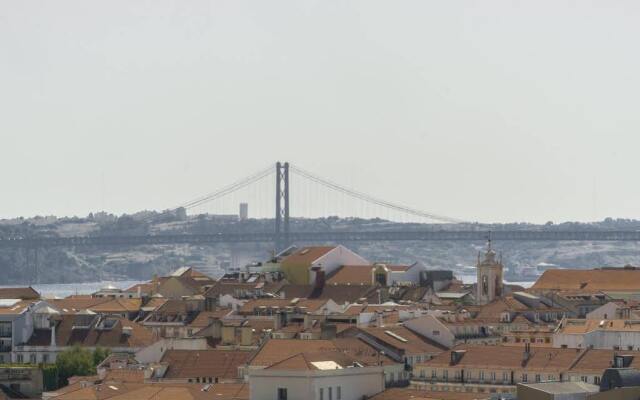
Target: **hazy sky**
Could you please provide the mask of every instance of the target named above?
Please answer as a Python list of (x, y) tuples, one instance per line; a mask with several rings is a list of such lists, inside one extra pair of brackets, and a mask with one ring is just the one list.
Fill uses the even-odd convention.
[(211, 191), (278, 160), (287, 160), (318, 174), (391, 201), (466, 220), (501, 221), (593, 220), (608, 217), (640, 218), (640, 186), (637, 181), (640, 159), (640, 3), (636, 1), (378, 1), (374, 0), (136, 1), (43, 1), (3, 0), (0, 4), (0, 122), (2, 186), (0, 217), (43, 214), (80, 215), (103, 208), (116, 213), (168, 208)]

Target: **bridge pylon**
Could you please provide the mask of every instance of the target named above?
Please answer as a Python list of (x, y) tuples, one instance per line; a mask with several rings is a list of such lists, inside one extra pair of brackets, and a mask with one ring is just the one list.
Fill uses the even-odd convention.
[(289, 162), (276, 162), (276, 191), (275, 214), (275, 249), (277, 253), (290, 245), (290, 226), (289, 219), (290, 215), (289, 186)]

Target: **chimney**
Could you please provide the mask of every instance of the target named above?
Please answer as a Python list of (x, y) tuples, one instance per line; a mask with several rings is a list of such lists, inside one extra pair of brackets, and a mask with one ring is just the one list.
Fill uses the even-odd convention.
[(122, 329), (122, 334), (128, 337), (130, 337), (132, 334), (132, 330), (134, 329), (130, 326), (123, 326)]
[(378, 312), (376, 318), (376, 326), (380, 328), (384, 326), (384, 315), (382, 312)]
[(321, 269), (317, 269), (315, 276), (315, 285), (314, 289), (318, 289), (319, 290), (323, 288), (325, 284), (325, 271)]
[(252, 343), (252, 328), (248, 326), (244, 326), (242, 327), (241, 328), (241, 340), (240, 345), (243, 346), (250, 346)]
[(305, 331), (310, 330), (312, 326), (312, 322), (311, 317), (309, 313), (304, 314), (303, 327)]
[(281, 317), (279, 313), (276, 313), (274, 316), (274, 331), (277, 331), (281, 329), (282, 327), (282, 322)]
[(321, 336), (320, 338), (324, 340), (332, 340), (336, 339), (337, 332), (337, 328), (336, 325), (323, 322), (321, 325)]
[(139, 284), (137, 287), (137, 298), (141, 298), (142, 297), (141, 294), (141, 287)]

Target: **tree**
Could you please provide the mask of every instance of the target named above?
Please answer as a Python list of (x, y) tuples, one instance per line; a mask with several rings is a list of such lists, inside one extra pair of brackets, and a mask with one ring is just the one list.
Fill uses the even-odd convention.
[(75, 376), (86, 376), (94, 374), (96, 371), (94, 362), (95, 358), (94, 353), (89, 350), (76, 345), (70, 349), (62, 352), (56, 357), (56, 365), (58, 369), (58, 380), (60, 385), (64, 386), (68, 384), (68, 378)]
[(110, 353), (110, 350), (105, 348), (97, 347), (93, 353), (93, 361), (94, 367), (97, 367), (103, 360), (107, 358)]

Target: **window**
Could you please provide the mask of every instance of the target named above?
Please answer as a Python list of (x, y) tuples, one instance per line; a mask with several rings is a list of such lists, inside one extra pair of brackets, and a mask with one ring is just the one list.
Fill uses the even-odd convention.
[(552, 381), (554, 380), (554, 376), (552, 375), (548, 375), (547, 381), (548, 379), (548, 381)]
[(1, 322), (0, 323), (0, 337), (11, 338), (12, 336), (12, 322), (7, 321), (3, 321)]
[(341, 386), (337, 386), (336, 389), (336, 400), (341, 400)]
[(522, 376), (522, 382), (527, 383), (528, 381), (528, 377), (526, 373), (523, 373)]
[(416, 363), (421, 363), (422, 359), (422, 357), (420, 356), (416, 356)]
[(420, 369), (420, 377), (423, 378), (425, 377), (425, 371), (424, 369)]
[(332, 387), (328, 387), (328, 400), (333, 400), (333, 389)]
[(49, 361), (49, 355), (47, 354), (43, 354), (42, 357), (42, 363), (47, 364)]
[(433, 369), (431, 372), (431, 378), (433, 379), (437, 379), (437, 370)]
[(600, 377), (596, 376), (594, 378), (594, 383), (595, 385), (599, 385), (600, 383)]
[(321, 388), (319, 390), (319, 400), (324, 400), (324, 390), (325, 389)]
[(25, 362), (23, 360), (23, 356), (22, 354), (18, 354), (16, 358), (17, 363), (21, 363)]
[(33, 354), (30, 354), (29, 361), (32, 364), (36, 364), (37, 362), (36, 358), (36, 354), (35, 353), (31, 353)]
[(539, 374), (536, 374), (535, 377), (535, 382), (537, 383), (541, 382), (541, 378)]
[(507, 372), (503, 372), (503, 381), (505, 382), (509, 382), (510, 378), (509, 380), (509, 373)]
[(581, 381), (585, 383), (589, 382), (588, 381), (588, 377), (586, 376), (581, 376)]
[(443, 378), (446, 382), (448, 379), (448, 370), (443, 370)]
[(495, 382), (496, 380), (496, 374), (495, 372), (491, 372), (490, 374), (490, 378), (492, 382)]
[(277, 400), (287, 400), (287, 388), (278, 388), (277, 391)]
[(432, 332), (434, 336), (438, 336), (440, 335), (440, 331), (438, 330), (433, 330), (433, 332)]

